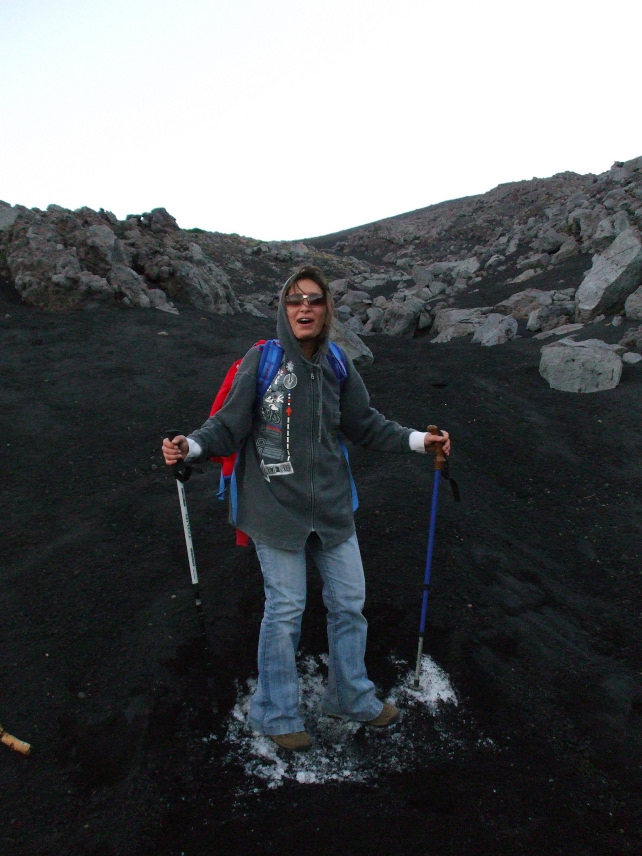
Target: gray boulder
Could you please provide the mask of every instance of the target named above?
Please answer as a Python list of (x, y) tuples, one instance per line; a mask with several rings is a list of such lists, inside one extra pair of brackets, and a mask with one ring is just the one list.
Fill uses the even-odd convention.
[(620, 211), (614, 216), (613, 221), (613, 229), (616, 236), (630, 227), (630, 223), (628, 218), (624, 211)]
[(428, 267), (415, 265), (412, 269), (412, 276), (416, 283), (420, 288), (429, 287), (435, 278), (432, 270)]
[(428, 329), (432, 326), (433, 318), (430, 312), (426, 307), (420, 314), (417, 324), (417, 330), (423, 331)]
[(349, 287), (349, 283), (347, 279), (339, 279), (329, 282), (329, 288), (334, 300), (336, 301), (340, 299), (347, 291)]
[(168, 293), (174, 297), (179, 297), (202, 309), (220, 314), (235, 314), (240, 312), (241, 308), (231, 287), (229, 278), (225, 272), (212, 262), (203, 257), (197, 261), (191, 253), (192, 262), (185, 259), (173, 261), (174, 275), (168, 285)]
[(516, 321), (526, 321), (533, 312), (545, 306), (551, 305), (552, 301), (551, 293), (538, 289), (528, 289), (515, 293), (505, 300), (497, 304), (496, 309), (511, 315)]
[(577, 241), (571, 237), (566, 240), (554, 254), (551, 258), (551, 265), (557, 265), (565, 261), (579, 252), (580, 247)]
[(574, 303), (553, 303), (553, 304), (539, 308), (530, 313), (527, 324), (527, 330), (532, 332), (541, 331), (548, 331), (560, 326), (569, 324), (574, 316)]
[(412, 336), (417, 328), (419, 318), (425, 307), (425, 301), (415, 297), (411, 297), (401, 302), (397, 301), (393, 301), (385, 311), (381, 321), (381, 332), (389, 335), (402, 336)]
[(567, 236), (551, 228), (546, 228), (532, 244), (539, 252), (551, 255), (557, 252), (565, 242)]
[(455, 280), (460, 279), (469, 280), (478, 272), (481, 266), (479, 260), (475, 257), (469, 257), (456, 263), (453, 269), (453, 276)]
[(642, 350), (642, 327), (638, 327), (630, 330), (625, 334), (620, 343), (623, 347), (632, 348)]
[(577, 342), (571, 339), (564, 339), (542, 347), (539, 372), (552, 388), (566, 392), (585, 393), (601, 391), (615, 388), (619, 383), (622, 372), (622, 360), (614, 350), (618, 346), (610, 346), (600, 340), (594, 339)]
[(377, 288), (387, 285), (389, 278), (387, 274), (373, 274), (373, 275), (365, 279), (359, 283), (360, 289), (364, 290), (368, 292)]
[(626, 316), (633, 320), (642, 321), (642, 286), (640, 286), (627, 298), (624, 305)]
[(350, 331), (358, 335), (362, 334), (364, 331), (364, 325), (361, 319), (357, 316), (351, 316), (345, 323), (345, 328)]
[(168, 301), (164, 292), (158, 288), (150, 288), (142, 277), (132, 269), (123, 264), (113, 264), (106, 277), (109, 284), (114, 291), (114, 297), (126, 306), (145, 308), (153, 308), (173, 314), (178, 314), (178, 310)]
[(613, 224), (613, 219), (610, 217), (606, 217), (600, 220), (592, 235), (590, 242), (592, 248), (599, 249), (604, 249), (608, 247), (615, 237), (615, 230)]
[(632, 294), (642, 282), (642, 243), (638, 229), (630, 228), (621, 233), (601, 255), (594, 256), (592, 266), (585, 276), (575, 295), (576, 320), (586, 322), (600, 314), (610, 310), (620, 308), (628, 296)]
[(465, 336), (473, 333), (484, 323), (489, 310), (485, 307), (468, 309), (458, 309), (442, 308), (436, 311), (432, 328), (438, 335), (430, 341), (436, 343), (446, 343), (457, 337)]
[(515, 337), (518, 329), (517, 321), (513, 317), (504, 315), (497, 313), (491, 313), (479, 327), (475, 331), (471, 340), (484, 346), (495, 346), (506, 342)]
[(12, 206), (0, 200), (0, 232), (10, 228), (17, 218), (20, 212), (20, 208), (17, 206)]
[(373, 306), (368, 308), (366, 312), (367, 318), (368, 331), (371, 332), (377, 333), (381, 331), (381, 326), (384, 313), (384, 309), (378, 306)]
[(334, 317), (330, 331), (330, 336), (331, 340), (337, 343), (350, 357), (357, 368), (362, 368), (372, 364), (374, 361), (374, 356), (370, 350), (357, 335), (349, 330), (339, 321)]
[(518, 284), (524, 282), (532, 278), (538, 274), (538, 271), (533, 268), (528, 268), (521, 273), (517, 276), (513, 278), (507, 281), (511, 283)]
[(338, 303), (338, 307), (348, 307), (351, 315), (355, 315), (363, 320), (366, 320), (366, 312), (368, 308), (373, 303), (372, 299), (367, 292), (359, 290), (349, 290), (341, 297)]

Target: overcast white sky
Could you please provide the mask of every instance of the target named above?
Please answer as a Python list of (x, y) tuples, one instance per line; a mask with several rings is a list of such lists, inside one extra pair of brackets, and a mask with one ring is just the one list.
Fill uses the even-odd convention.
[(642, 5), (638, 0), (541, 0), (527, 3), (516, 0), (318, 0), (0, 0), (0, 200), (43, 208), (52, 202), (68, 207), (106, 208), (120, 217), (164, 205), (181, 226), (237, 233), (267, 240), (313, 237), (461, 196), (483, 192), (503, 182), (547, 176), (565, 170), (602, 173), (615, 161), (642, 156), (642, 112), (640, 108)]

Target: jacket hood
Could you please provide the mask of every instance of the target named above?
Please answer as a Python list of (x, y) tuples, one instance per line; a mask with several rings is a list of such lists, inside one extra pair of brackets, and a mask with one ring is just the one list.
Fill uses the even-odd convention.
[[(303, 354), (300, 344), (293, 331), (287, 316), (285, 305), (283, 299), (290, 283), (291, 278), (290, 276), (283, 286), (280, 292), (277, 313), (277, 336), (288, 357), (295, 362), (309, 362)], [(318, 350), (313, 358), (312, 362), (317, 363), (327, 353), (329, 338), (327, 329), (325, 329), (318, 341)]]

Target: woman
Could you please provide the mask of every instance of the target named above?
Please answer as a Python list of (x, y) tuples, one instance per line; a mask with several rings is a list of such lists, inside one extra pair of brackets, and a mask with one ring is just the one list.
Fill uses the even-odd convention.
[(362, 612), (365, 596), (365, 581), (355, 529), (349, 468), (340, 444), (340, 435), (366, 448), (397, 453), (422, 452), (438, 442), (449, 455), (450, 445), (447, 432), (437, 436), (402, 428), (370, 407), (368, 392), (350, 359), (346, 357), (346, 377), (342, 384), (328, 356), (328, 334), (333, 315), (333, 300), (324, 275), (317, 267), (303, 266), (284, 284), (278, 304), (277, 331), (283, 354), (281, 366), (261, 401), (255, 402), (260, 351), (255, 347), (245, 355), (223, 407), (193, 434), (163, 441), (163, 452), (167, 464), (228, 455), (239, 450), (236, 472), (237, 506), (235, 524), (253, 539), (262, 569), (266, 600), (259, 641), (257, 689), (251, 700), (249, 720), (253, 728), (287, 750), (303, 750), (312, 745), (299, 712), (299, 690), (295, 659), (306, 595), (306, 546), (309, 550), (322, 576), (324, 602), (328, 611), (328, 682), (323, 702), (324, 711), (332, 716), (344, 717), (383, 729), (398, 718), (395, 706), (378, 700), (364, 664), (367, 624)]

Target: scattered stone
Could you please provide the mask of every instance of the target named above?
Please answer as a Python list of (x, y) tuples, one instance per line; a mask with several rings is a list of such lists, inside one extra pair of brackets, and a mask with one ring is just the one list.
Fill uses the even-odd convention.
[(628, 364), (634, 365), (642, 361), (642, 355), (634, 352), (627, 352), (622, 355), (622, 361)]

